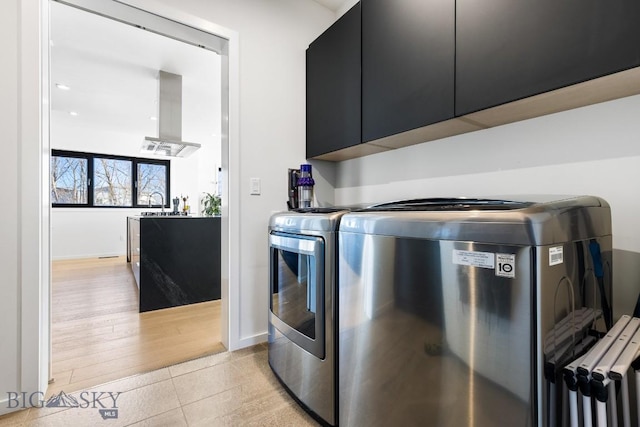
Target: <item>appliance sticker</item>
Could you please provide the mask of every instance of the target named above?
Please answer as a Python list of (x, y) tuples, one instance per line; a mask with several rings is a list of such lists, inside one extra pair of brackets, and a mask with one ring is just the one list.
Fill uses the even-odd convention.
[(497, 253), (496, 256), (496, 267), (495, 272), (496, 276), (511, 278), (515, 278), (515, 254), (501, 254)]
[(490, 269), (494, 269), (494, 265), (495, 259), (494, 253), (483, 252), (473, 251), (453, 250), (453, 262), (454, 264), (485, 268)]
[(562, 264), (563, 262), (563, 248), (562, 246), (559, 246), (555, 247), (550, 247), (549, 250), (549, 266), (553, 266), (555, 265)]

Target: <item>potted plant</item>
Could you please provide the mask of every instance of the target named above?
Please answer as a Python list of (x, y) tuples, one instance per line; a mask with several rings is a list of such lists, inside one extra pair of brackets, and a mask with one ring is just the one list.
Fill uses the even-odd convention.
[(218, 195), (209, 193), (205, 193), (205, 195), (203, 198), (203, 209), (202, 214), (206, 216), (217, 216), (221, 215), (221, 197)]

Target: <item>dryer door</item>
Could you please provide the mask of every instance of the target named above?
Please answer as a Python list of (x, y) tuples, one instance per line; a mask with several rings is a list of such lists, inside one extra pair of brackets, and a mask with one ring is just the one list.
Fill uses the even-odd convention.
[(324, 327), (324, 261), (324, 242), (322, 237), (273, 232), (269, 235), (270, 249), (270, 322), (294, 343), (321, 359), (325, 358)]

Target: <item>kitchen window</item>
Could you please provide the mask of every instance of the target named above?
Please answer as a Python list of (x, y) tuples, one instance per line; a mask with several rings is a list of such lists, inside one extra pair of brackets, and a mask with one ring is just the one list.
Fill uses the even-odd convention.
[(159, 193), (165, 195), (165, 200), (169, 200), (166, 196), (168, 169), (168, 165), (157, 163), (148, 163), (138, 162), (137, 167), (137, 201), (138, 205), (148, 205), (150, 200), (153, 202), (154, 193)]
[(68, 151), (52, 150), (50, 178), (52, 207), (160, 207), (161, 199), (157, 194), (162, 194), (165, 207), (169, 206), (170, 161)]
[(51, 191), (51, 200), (54, 205), (63, 205), (88, 206), (88, 159), (71, 155), (52, 155), (51, 160), (51, 175), (50, 179)]
[(131, 207), (133, 190), (132, 179), (132, 160), (98, 157), (94, 157), (93, 162), (93, 194), (94, 206), (110, 206)]

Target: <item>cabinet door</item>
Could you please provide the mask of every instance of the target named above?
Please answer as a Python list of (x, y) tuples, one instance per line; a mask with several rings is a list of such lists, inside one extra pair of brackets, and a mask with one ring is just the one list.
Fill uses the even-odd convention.
[(360, 79), (360, 5), (358, 3), (314, 41), (309, 47), (306, 54), (306, 89), (307, 93), (306, 126), (306, 154), (308, 158), (356, 145), (361, 142), (360, 100), (361, 96)]
[(456, 0), (456, 115), (461, 115), (570, 85), (640, 65), (640, 0)]
[(362, 0), (362, 135), (365, 142), (442, 121), (454, 117), (454, 96), (455, 0)]

